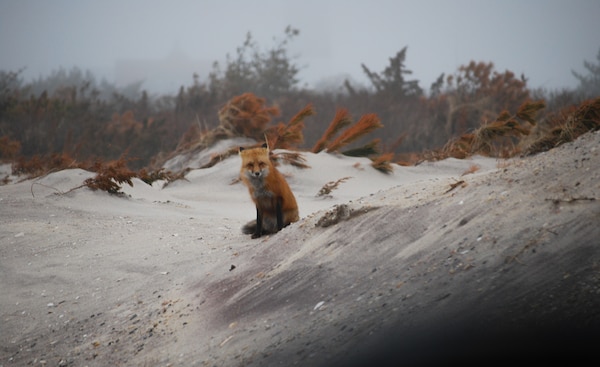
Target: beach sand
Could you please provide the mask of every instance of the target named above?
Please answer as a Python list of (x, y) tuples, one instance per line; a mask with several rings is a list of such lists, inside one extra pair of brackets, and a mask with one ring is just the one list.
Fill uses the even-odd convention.
[[(396, 166), (390, 175), (372, 169), (369, 160), (324, 153), (302, 153), (310, 169), (280, 166), (297, 198), (302, 219), (274, 235), (252, 240), (239, 229), (256, 214), (246, 188), (238, 181), (240, 158), (235, 155), (208, 169), (192, 169), (184, 180), (148, 185), (137, 179), (119, 195), (82, 188), (68, 192), (95, 174), (78, 169), (65, 170), (28, 181), (14, 176), (0, 191), (0, 366), (334, 366), (439, 365), (451, 362), (544, 361), (558, 357), (581, 358), (591, 355), (600, 340), (600, 132), (595, 132), (536, 156), (500, 160), (478, 156), (464, 160), (451, 159), (409, 167)], [(349, 177), (327, 196), (316, 196), (324, 184)]]

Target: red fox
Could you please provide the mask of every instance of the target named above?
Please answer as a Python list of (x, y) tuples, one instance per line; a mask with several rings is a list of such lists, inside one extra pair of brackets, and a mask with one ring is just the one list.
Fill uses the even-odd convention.
[(269, 157), (269, 150), (266, 143), (261, 147), (245, 149), (240, 146), (239, 153), (242, 159), (242, 163), (240, 175), (242, 180), (248, 188), (251, 197), (256, 206), (256, 221), (249, 222), (242, 229), (243, 234), (252, 234), (252, 238), (257, 238), (264, 234), (275, 233), (291, 223), (299, 220), (298, 207), (294, 195), (285, 179), (272, 163)]

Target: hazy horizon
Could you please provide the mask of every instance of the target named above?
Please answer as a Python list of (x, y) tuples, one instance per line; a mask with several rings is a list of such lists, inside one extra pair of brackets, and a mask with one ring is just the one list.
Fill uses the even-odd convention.
[(241, 1), (142, 1), (138, 0), (91, 2), (64, 0), (46, 1), (34, 0), (0, 1), (0, 70), (13, 71), (25, 68), (22, 75), (26, 82), (46, 76), (61, 68), (70, 71), (74, 66), (120, 87), (143, 79), (142, 88), (154, 93), (173, 92), (192, 83), (194, 72), (205, 80), (215, 61), (223, 63), (227, 54), (234, 56), (249, 31), (262, 50), (270, 49), (284, 37), (284, 30), (288, 25), (301, 31), (288, 46), (289, 55), (300, 68), (300, 86), (316, 87), (330, 80), (336, 81), (347, 77), (358, 83), (366, 83), (361, 63), (373, 71), (382, 71), (398, 51), (407, 46), (405, 65), (426, 91), (440, 74), (452, 74), (471, 61), (493, 62), (498, 73), (508, 70), (528, 78), (530, 88), (560, 89), (577, 87), (578, 81), (572, 74), (572, 70), (585, 74), (584, 61), (595, 62), (600, 45), (599, 1), (585, 0), (566, 1), (554, 0), (502, 1), (436, 0), (412, 2), (384, 1), (306, 1), (302, 3), (268, 0), (253, 3)]

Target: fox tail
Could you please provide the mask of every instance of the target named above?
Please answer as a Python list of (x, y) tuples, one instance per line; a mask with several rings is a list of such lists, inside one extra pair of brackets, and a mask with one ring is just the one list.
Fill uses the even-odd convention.
[(256, 220), (253, 220), (249, 222), (242, 227), (242, 233), (245, 234), (253, 234), (256, 232), (256, 228), (257, 224)]

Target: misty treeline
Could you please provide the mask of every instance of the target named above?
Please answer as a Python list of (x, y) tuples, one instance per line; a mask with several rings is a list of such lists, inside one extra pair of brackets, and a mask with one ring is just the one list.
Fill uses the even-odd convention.
[(376, 114), (384, 127), (370, 134), (369, 139), (378, 138), (380, 152), (395, 153), (395, 160), (408, 162), (424, 152), (441, 148), (450, 140), (495, 120), (502, 111), (515, 113), (525, 101), (545, 100), (545, 107), (537, 116), (537, 129), (550, 130), (556, 114), (587, 99), (600, 96), (600, 50), (596, 62), (584, 61), (585, 73), (571, 72), (580, 85), (572, 90), (530, 90), (525, 76), (516, 76), (512, 71), (497, 71), (491, 62), (469, 62), (451, 74), (441, 74), (436, 82), (426, 88), (413, 78), (406, 65), (407, 47), (403, 48), (389, 58), (389, 64), (381, 71), (372, 70), (365, 64), (362, 68), (368, 80), (368, 85), (355, 85), (348, 81), (330, 90), (313, 90), (300, 87), (298, 76), (300, 68), (288, 52), (288, 45), (300, 33), (288, 26), (283, 37), (267, 49), (261, 48), (248, 32), (244, 43), (221, 64), (215, 62), (207, 80), (202, 82), (197, 74), (191, 76), (190, 85), (180, 87), (176, 95), (150, 96), (139, 82), (120, 89), (105, 81), (98, 82), (94, 76), (77, 68), (67, 71), (62, 69), (28, 83), (23, 82), (20, 71), (0, 71), (0, 154), (3, 161), (61, 154), (80, 161), (97, 159), (110, 160), (127, 155), (130, 166), (138, 169), (144, 167), (157, 169), (184, 138), (188, 140), (218, 126), (218, 111), (229, 99), (247, 92), (266, 99), (267, 104), (277, 107), (281, 114), (273, 118), (272, 124), (287, 121), (309, 104), (317, 113), (304, 121), (303, 142), (298, 148), (308, 149), (318, 141), (338, 111), (344, 107), (355, 120), (366, 114)]

